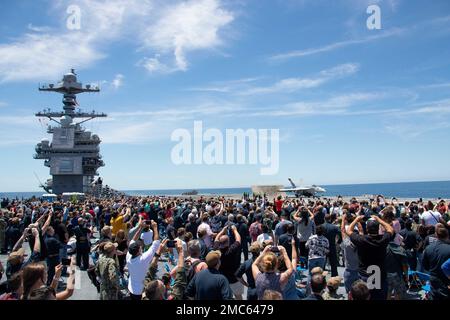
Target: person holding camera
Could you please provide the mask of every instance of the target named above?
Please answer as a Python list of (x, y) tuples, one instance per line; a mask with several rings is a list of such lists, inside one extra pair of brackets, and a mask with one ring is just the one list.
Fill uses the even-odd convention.
[[(371, 274), (367, 271), (369, 267), (376, 266), (380, 269), (381, 285), (379, 289), (370, 289), (371, 300), (385, 300), (387, 297), (387, 292), (388, 288), (387, 277), (385, 266), (385, 261), (387, 248), (395, 233), (394, 228), (376, 215), (373, 215), (372, 218), (367, 221), (366, 226), (367, 234), (360, 234), (355, 232), (355, 227), (365, 216), (359, 216), (354, 219), (346, 231), (351, 241), (357, 249), (360, 264), (359, 265), (359, 275), (362, 280), (366, 281)], [(380, 234), (380, 225), (386, 231), (382, 234)]]
[(31, 263), (24, 268), (22, 272), (22, 283), (23, 287), (22, 300), (67, 300), (73, 295), (75, 284), (75, 259), (72, 257), (69, 264), (70, 266), (70, 274), (67, 280), (67, 285), (66, 289), (60, 292), (56, 292), (59, 280), (61, 276), (63, 267), (61, 263), (55, 267), (54, 277), (51, 282), (51, 285), (46, 285), (47, 281), (47, 277), (46, 266), (42, 263)]
[[(241, 252), (241, 237), (234, 224), (230, 224), (222, 229), (217, 235), (214, 242), (214, 248), (220, 250), (221, 254), (221, 264), (219, 271), (228, 279), (229, 283), (234, 295), (237, 300), (243, 300), (243, 295), (244, 287), (242, 283), (238, 281), (237, 276), (236, 278), (235, 273), (240, 266)], [(230, 230), (235, 240), (231, 245), (230, 242), (230, 238), (227, 234)]]
[[(142, 297), (143, 300), (183, 300), (185, 295), (185, 290), (187, 283), (186, 264), (182, 242), (180, 239), (172, 240), (164, 239), (155, 254), (150, 265), (144, 281), (144, 291)], [(178, 252), (177, 257), (177, 264), (171, 273), (174, 273), (174, 281), (171, 283), (172, 276), (166, 273), (160, 281), (157, 277), (158, 269), (158, 262), (162, 252), (168, 248), (174, 248)]]
[[(252, 264), (252, 273), (255, 281), (258, 300), (262, 300), (264, 296), (264, 292), (267, 290), (273, 290), (282, 293), (294, 270), (291, 262), (285, 248), (282, 246), (271, 246), (267, 245), (264, 249), (262, 253)], [(283, 258), (286, 268), (286, 269), (283, 273), (278, 272), (278, 259), (276, 254), (280, 254)]]
[(151, 227), (152, 227), (154, 236), (153, 241), (149, 248), (144, 253), (139, 239), (143, 229), (146, 224), (142, 219), (139, 224), (139, 227), (129, 245), (128, 252), (126, 256), (127, 266), (129, 273), (128, 289), (132, 300), (141, 300), (144, 287), (144, 281), (146, 273), (151, 261), (160, 245), (157, 222), (151, 221)]
[[(41, 245), (40, 238), (38, 230), (34, 224), (30, 224), (29, 227), (25, 228), (23, 234), (14, 246), (7, 260), (6, 272), (6, 276), (8, 280), (12, 277), (11, 276), (23, 269), (27, 265), (31, 263), (40, 261)], [(22, 247), (24, 240), (31, 237), (34, 239), (33, 244), (32, 252), (30, 256), (26, 262), (25, 260), (25, 251)]]

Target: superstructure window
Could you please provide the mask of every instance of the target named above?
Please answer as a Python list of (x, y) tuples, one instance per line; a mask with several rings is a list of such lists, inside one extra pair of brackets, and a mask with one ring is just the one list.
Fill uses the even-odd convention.
[(61, 173), (72, 173), (73, 171), (73, 160), (61, 160), (60, 163), (60, 168), (59, 168)]

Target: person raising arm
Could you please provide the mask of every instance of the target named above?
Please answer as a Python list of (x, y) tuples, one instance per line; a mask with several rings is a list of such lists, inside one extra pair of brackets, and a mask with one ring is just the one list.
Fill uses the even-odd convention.
[[(278, 249), (283, 258), (287, 270), (280, 274), (280, 285), (282, 289), (286, 284), (293, 272), (293, 266), (290, 260), (285, 248), (282, 246), (277, 246)], [(256, 259), (252, 265), (252, 271), (254, 279), (258, 278), (257, 277), (261, 272), (259, 269), (259, 264), (260, 264), (263, 257), (269, 252), (270, 252), (273, 247), (274, 246), (266, 246), (264, 249), (262, 254)]]
[(34, 237), (34, 241), (33, 254), (39, 254), (41, 251), (41, 244), (40, 239), (39, 232), (37, 228), (33, 228), (32, 230), (32, 234)]
[[(222, 236), (226, 236), (226, 235), (228, 228), (229, 227), (224, 227), (216, 236), (214, 242), (214, 247), (217, 248), (219, 247), (220, 243), (220, 239)], [(232, 224), (231, 229), (232, 231), (236, 242), (242, 243), (241, 242), (241, 237), (237, 230), (236, 226)]]
[[(61, 292), (56, 293), (56, 300), (66, 300), (72, 296), (74, 291), (75, 283), (76, 261), (75, 256), (71, 256), (70, 270), (70, 274), (67, 280), (67, 285), (65, 290)], [(63, 267), (60, 263), (55, 269), (55, 277), (58, 275), (58, 279), (60, 278), (63, 268)], [(56, 278), (54, 278), (52, 282), (52, 288), (53, 286)], [(56, 291), (56, 288), (58, 283), (57, 279), (56, 281), (56, 286), (54, 287)]]
[(50, 210), (48, 214), (48, 216), (45, 223), (44, 224), (41, 230), (42, 234), (45, 235), (45, 232), (46, 234), (48, 228), (50, 225), (53, 215), (53, 210)]
[(385, 229), (386, 233), (389, 233), (392, 237), (395, 233), (394, 228), (388, 223), (383, 220), (379, 217), (375, 215), (376, 216), (373, 216), (378, 223)]
[(263, 251), (253, 263), (252, 266), (252, 273), (255, 280), (257, 277), (261, 272), (259, 268), (259, 266), (261, 262), (263, 257), (266, 253), (270, 252), (271, 247), (272, 246), (268, 245), (263, 249)]
[(292, 270), (295, 271), (297, 270), (298, 258), (297, 250), (296, 245), (295, 237), (292, 237), (291, 243), (292, 249)]

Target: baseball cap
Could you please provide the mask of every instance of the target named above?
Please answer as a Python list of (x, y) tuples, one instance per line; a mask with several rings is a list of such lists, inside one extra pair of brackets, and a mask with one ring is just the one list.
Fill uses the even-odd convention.
[(113, 252), (116, 247), (117, 249), (118, 244), (116, 243), (108, 242), (104, 245), (103, 249), (105, 253), (109, 254)]
[(314, 267), (311, 271), (311, 276), (315, 274), (323, 274), (321, 275), (326, 276), (328, 273), (328, 271), (324, 271), (321, 267)]
[(337, 277), (330, 277), (332, 278), (328, 279), (327, 284), (328, 287), (331, 287), (335, 289), (338, 289), (341, 283), (342, 279), (340, 276), (335, 276)]
[(208, 268), (213, 268), (219, 263), (221, 256), (221, 252), (217, 250), (216, 250), (208, 253), (205, 259), (206, 265), (207, 263)]

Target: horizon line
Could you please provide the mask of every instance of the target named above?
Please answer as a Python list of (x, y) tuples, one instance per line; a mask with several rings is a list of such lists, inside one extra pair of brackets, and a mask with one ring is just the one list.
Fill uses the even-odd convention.
[[(252, 185), (248, 186), (224, 187), (211, 187), (189, 188), (176, 188), (168, 189), (164, 188), (154, 189), (116, 189), (121, 192), (130, 191), (166, 191), (187, 190), (191, 190), (214, 189), (237, 189), (250, 188), (251, 190)], [(426, 180), (424, 181), (409, 181), (387, 182), (376, 182), (354, 183), (347, 183), (325, 184), (319, 184), (322, 186), (336, 186), (357, 185), (366, 185), (389, 184), (396, 184), (403, 183), (401, 184), (414, 183), (422, 183), (445, 182), (450, 182), (450, 180)], [(0, 194), (5, 193), (27, 193), (40, 192), (44, 192), (44, 190), (39, 190), (35, 191), (0, 191)], [(261, 184), (257, 186), (270, 186), (270, 184)]]

